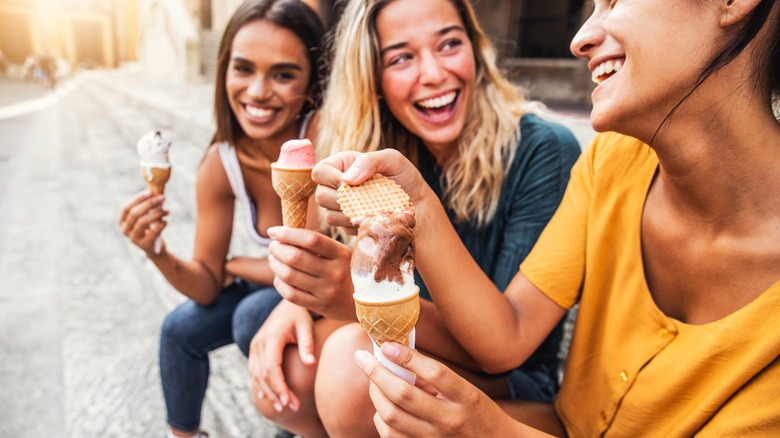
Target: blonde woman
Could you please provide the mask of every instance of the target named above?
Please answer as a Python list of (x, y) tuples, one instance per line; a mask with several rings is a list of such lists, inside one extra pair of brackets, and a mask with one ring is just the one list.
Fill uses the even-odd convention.
[[(466, 0), (392, 1), (353, 0), (347, 4), (337, 32), (326, 99), (322, 110), (318, 146), (333, 153), (346, 150), (374, 151), (385, 148), (397, 149), (413, 161), (447, 210), (448, 218), (475, 263), (498, 289), (505, 289), (561, 200), (570, 169), (581, 150), (567, 129), (540, 119), (496, 68), (495, 53)], [(359, 372), (352, 358), (354, 350), (370, 348), (371, 342), (356, 321), (349, 270), (350, 248), (313, 232), (276, 227), (268, 230), (275, 242), (270, 245), (269, 265), (276, 275), (275, 286), (287, 300), (275, 310), (252, 343), (257, 359), (253, 377), (259, 408), (265, 416), (304, 436), (369, 436), (378, 434), (371, 419), (375, 411), (368, 398), (368, 379)], [(502, 368), (486, 369), (478, 365), (458, 344), (441, 321), (439, 307), (424, 299), (417, 328), (418, 348), (458, 367), (461, 373), (494, 397), (552, 402), (557, 394), (557, 352), (561, 333), (559, 326), (523, 364), (521, 360)], [(320, 328), (322, 321), (342, 320), (345, 324), (334, 332)], [(396, 15), (396, 7), (415, 3), (416, 13)], [(417, 278), (422, 297), (429, 298), (425, 279)], [(309, 310), (326, 317), (315, 322)]]

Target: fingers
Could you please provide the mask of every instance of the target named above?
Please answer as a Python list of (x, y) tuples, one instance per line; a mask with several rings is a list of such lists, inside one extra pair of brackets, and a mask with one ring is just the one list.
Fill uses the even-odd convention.
[(343, 245), (328, 237), (321, 233), (309, 230), (278, 226), (269, 228), (267, 232), (270, 237), (278, 242), (307, 250), (309, 252), (328, 259), (334, 259), (340, 257), (343, 253)]
[(142, 192), (129, 202), (122, 212), (119, 224), (123, 234), (129, 238), (132, 242), (143, 249), (147, 252), (151, 251), (155, 238), (160, 235), (166, 224), (162, 219), (170, 213), (161, 207), (165, 199), (163, 195), (157, 196), (153, 196), (147, 192)]
[[(448, 398), (457, 398), (463, 387), (467, 382), (450, 369), (436, 360), (426, 357), (415, 350), (400, 344), (390, 342), (382, 344), (382, 353), (389, 359), (404, 368), (413, 372), (426, 383), (435, 386), (436, 390)], [(426, 388), (426, 392), (430, 392), (431, 388)]]
[(345, 227), (351, 235), (355, 233), (352, 225), (349, 219), (341, 212), (341, 208), (337, 200), (338, 196), (336, 188), (323, 185), (318, 185), (314, 196), (315, 200), (324, 210), (324, 219), (327, 224), (338, 227)]
[(316, 358), (314, 353), (315, 349), (314, 342), (313, 328), (311, 324), (296, 324), (296, 336), (298, 347), (299, 356), (305, 365), (312, 366), (316, 364)]
[(148, 190), (144, 190), (135, 196), (124, 206), (122, 211), (118, 222), (120, 227), (126, 219), (131, 209), (136, 205), (143, 201), (152, 197), (152, 193)]
[(373, 421), (378, 433), (382, 437), (393, 437), (430, 436), (435, 436), (431, 433), (419, 433), (414, 435), (410, 435), (402, 432), (399, 429), (407, 427), (405, 425), (413, 423), (416, 420), (403, 410), (399, 409), (372, 383), (369, 388), (369, 395), (377, 411), (374, 415)]
[(406, 165), (412, 165), (400, 152), (394, 149), (386, 149), (375, 152), (360, 154), (354, 160), (348, 169), (345, 170), (342, 176), (342, 180), (348, 184), (353, 185), (359, 184), (374, 175), (378, 173), (393, 179), (404, 172)]
[(313, 169), (312, 174), (312, 180), (319, 185), (335, 189), (341, 185), (343, 172), (352, 164), (359, 153), (354, 151), (347, 151), (332, 155), (318, 162)]
[(257, 398), (270, 400), (273, 404), (275, 410), (280, 412), (288, 405), (295, 411), (300, 405), (298, 399), (290, 390), (286, 383), (282, 367), (283, 352), (287, 345), (282, 336), (274, 336), (260, 331), (255, 335), (250, 346), (249, 372), (258, 390)]
[[(374, 423), (381, 436), (436, 436), (423, 419), (411, 414), (407, 409), (407, 404), (419, 403), (417, 394), (427, 395), (394, 374), (382, 365), (367, 351), (360, 350), (355, 352), (354, 356), (358, 365), (369, 378), (371, 382), (369, 390), (369, 394), (377, 413), (374, 418)], [(403, 403), (398, 402), (399, 397)]]
[[(319, 280), (326, 283), (311, 285), (320, 287), (343, 283), (349, 275), (349, 265), (351, 257), (351, 252), (347, 246), (319, 234), (316, 239), (327, 243), (328, 248), (320, 247), (328, 254), (323, 256), (315, 254), (294, 244), (286, 244), (279, 240), (273, 241), (269, 246), (269, 253), (278, 262), (286, 266), (277, 266), (278, 270), (273, 268), (275, 274), (292, 283), (286, 275), (298, 275), (287, 271), (292, 270), (300, 272), (299, 276), (315, 282)], [(295, 286), (307, 289), (304, 284), (292, 284)]]

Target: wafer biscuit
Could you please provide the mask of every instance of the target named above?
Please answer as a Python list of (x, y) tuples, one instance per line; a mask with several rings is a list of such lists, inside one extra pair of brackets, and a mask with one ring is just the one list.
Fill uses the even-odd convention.
[(381, 175), (377, 174), (362, 183), (354, 186), (343, 183), (339, 188), (337, 201), (341, 207), (343, 213), (352, 220), (371, 215), (390, 212), (400, 213), (406, 210), (413, 211), (409, 195), (395, 182)]

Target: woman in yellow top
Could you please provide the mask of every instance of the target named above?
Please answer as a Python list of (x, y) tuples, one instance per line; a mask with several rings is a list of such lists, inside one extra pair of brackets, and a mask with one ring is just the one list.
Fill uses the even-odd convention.
[(593, 14), (572, 41), (572, 52), (587, 59), (594, 81), (592, 123), (597, 130), (619, 132), (600, 135), (576, 164), (562, 204), (506, 292), (502, 296), (472, 262), (450, 226), (441, 205), (413, 167), (392, 149), (363, 155), (347, 152), (327, 159), (315, 168), (319, 203), (332, 210), (328, 217), (334, 225), (350, 226), (346, 218), (338, 215), (333, 190), (341, 181), (357, 184), (376, 172), (392, 177), (410, 193), (416, 210), (417, 266), (449, 330), (487, 371), (522, 362), (565, 313), (566, 308), (581, 304), (563, 384), (555, 407), (513, 403), (496, 404), (443, 365), (398, 344), (384, 344), (383, 353), (421, 377), (415, 388), (380, 366), (368, 352), (356, 352), (356, 361), (373, 382), (370, 391), (377, 413), (375, 423), (382, 436), (437, 436), (445, 434), (476, 436), (536, 436), (545, 432), (575, 436), (780, 436), (780, 359), (780, 196), (780, 124), (771, 106), (780, 89), (780, 4), (773, 0), (679, 1), (672, 8), (653, 0), (596, 0)]

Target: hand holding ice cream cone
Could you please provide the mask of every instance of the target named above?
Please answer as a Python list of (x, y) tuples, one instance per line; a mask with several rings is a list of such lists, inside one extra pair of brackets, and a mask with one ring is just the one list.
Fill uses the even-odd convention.
[(272, 183), (275, 191), (280, 197), (282, 202), (283, 224), (289, 227), (305, 229), (309, 198), (314, 192), (316, 185), (311, 178), (312, 169), (316, 163), (312, 144), (307, 138), (286, 141), (282, 146), (278, 160), (271, 164), (272, 172)]

